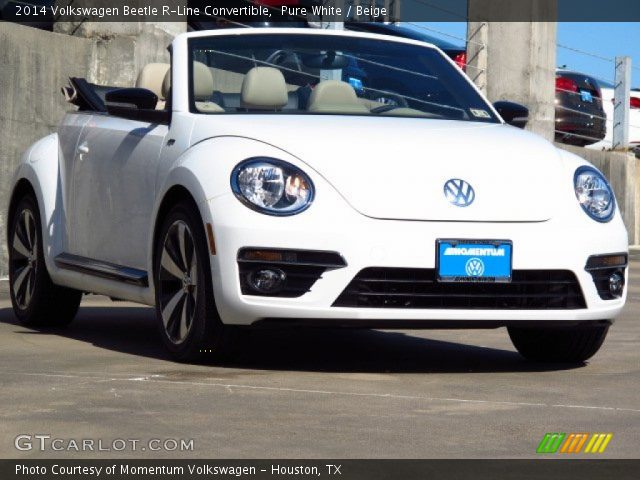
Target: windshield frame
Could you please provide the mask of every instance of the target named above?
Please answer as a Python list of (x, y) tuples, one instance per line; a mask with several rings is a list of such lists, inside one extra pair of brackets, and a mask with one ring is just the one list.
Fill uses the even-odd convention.
[[(228, 29), (218, 32), (198, 32), (194, 34), (186, 34), (187, 74), (187, 97), (188, 111), (193, 114), (200, 115), (306, 115), (353, 116), (371, 118), (409, 118), (413, 119), (458, 121), (491, 124), (504, 124), (504, 121), (491, 103), (465, 73), (437, 46), (417, 40), (395, 37), (373, 33), (348, 31), (342, 30), (334, 31), (292, 28), (282, 28), (244, 29)], [(465, 82), (481, 103), (484, 110), (489, 114), (490, 118), (474, 118), (470, 115), (466, 118), (461, 119), (449, 118), (438, 118), (425, 115), (366, 115), (362, 113), (342, 112), (312, 112), (304, 110), (271, 111), (267, 110), (245, 110), (218, 112), (208, 112), (199, 110), (196, 106), (193, 78), (193, 64), (194, 52), (199, 44), (206, 41), (213, 41), (218, 38), (236, 38), (248, 35), (264, 37), (272, 35), (277, 36), (287, 35), (306, 36), (319, 35), (329, 37), (357, 38), (392, 44), (407, 44), (435, 52), (451, 66), (450, 74), (458, 76), (461, 81)], [(463, 110), (467, 113), (476, 108), (465, 104), (464, 108), (442, 105), (449, 108)]]

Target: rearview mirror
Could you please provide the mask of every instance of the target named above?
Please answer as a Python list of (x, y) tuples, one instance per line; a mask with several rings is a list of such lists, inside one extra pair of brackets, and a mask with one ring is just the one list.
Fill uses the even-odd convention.
[(507, 124), (511, 125), (518, 128), (524, 129), (529, 119), (529, 109), (523, 105), (514, 102), (506, 101), (499, 101), (494, 103), (494, 107)]
[(329, 51), (319, 55), (307, 55), (303, 56), (302, 61), (304, 65), (310, 68), (330, 70), (341, 69), (345, 68), (349, 66), (349, 60), (348, 58), (333, 51)]
[(145, 122), (163, 124), (168, 124), (170, 115), (169, 111), (159, 110), (155, 110), (158, 100), (157, 95), (148, 89), (140, 88), (120, 88), (106, 92), (105, 99), (106, 111), (111, 115), (123, 118)]

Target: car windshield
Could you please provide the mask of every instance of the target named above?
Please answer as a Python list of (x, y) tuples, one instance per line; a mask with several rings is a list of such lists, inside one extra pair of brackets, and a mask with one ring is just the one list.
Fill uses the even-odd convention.
[(485, 122), (500, 122), (491, 108), (470, 84), (461, 71), (436, 49), (398, 42), (352, 36), (273, 33), (190, 38), (190, 102), (192, 112), (207, 114), (250, 114), (262, 113), (279, 114), (393, 116)]

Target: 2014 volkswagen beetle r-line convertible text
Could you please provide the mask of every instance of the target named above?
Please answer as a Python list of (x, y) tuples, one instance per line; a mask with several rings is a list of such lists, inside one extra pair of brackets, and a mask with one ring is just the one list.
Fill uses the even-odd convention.
[(84, 291), (155, 306), (162, 340), (177, 360), (194, 360), (205, 350), (224, 354), (244, 326), (286, 325), (382, 328), (507, 328), (518, 352), (537, 361), (580, 362), (595, 354), (625, 302), (628, 248), (626, 232), (608, 180), (587, 162), (522, 129), (528, 113), (524, 107), (506, 101), (491, 105), (452, 61), (432, 44), (365, 33), (281, 29), (245, 29), (181, 34), (171, 44), (172, 65), (147, 64), (133, 88), (98, 86), (76, 77), (62, 91), (78, 110), (65, 116), (57, 132), (31, 145), (17, 171), (9, 208), (10, 285), (15, 314), (27, 325), (62, 325), (72, 321)]

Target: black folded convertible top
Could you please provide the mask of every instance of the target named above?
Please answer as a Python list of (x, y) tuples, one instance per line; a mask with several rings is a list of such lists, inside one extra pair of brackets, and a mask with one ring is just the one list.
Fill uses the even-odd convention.
[(77, 106), (80, 111), (85, 111), (106, 112), (105, 97), (108, 92), (120, 88), (120, 87), (98, 85), (87, 82), (86, 79), (77, 77), (69, 77), (69, 86), (62, 88), (62, 92), (68, 102)]

